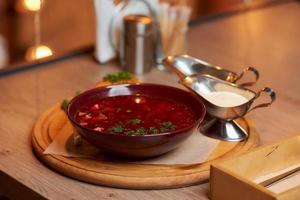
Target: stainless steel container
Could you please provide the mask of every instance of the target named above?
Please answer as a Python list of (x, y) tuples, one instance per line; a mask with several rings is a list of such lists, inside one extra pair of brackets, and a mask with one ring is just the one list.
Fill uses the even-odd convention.
[(131, 72), (135, 74), (143, 74), (149, 71), (154, 64), (155, 52), (155, 43), (154, 41), (155, 37), (153, 21), (150, 17), (141, 15), (128, 15), (123, 18), (124, 25), (122, 38), (121, 41), (121, 49), (120, 53), (121, 63), (124, 69), (125, 70)]
[(179, 55), (175, 56), (170, 56), (166, 57), (163, 61), (163, 64), (172, 71), (175, 72), (180, 79), (183, 79), (188, 76), (197, 75), (202, 75), (207, 74), (228, 82), (235, 83), (241, 80), (245, 74), (251, 72), (254, 76), (254, 80), (250, 82), (238, 83), (239, 86), (250, 86), (254, 84), (258, 81), (259, 77), (259, 73), (258, 70), (253, 67), (247, 67), (240, 73), (239, 74), (232, 71), (227, 70), (218, 66), (215, 66), (202, 60), (192, 57), (188, 55)]
[[(263, 88), (259, 92), (255, 92), (237, 85), (206, 74), (205, 75), (197, 74), (196, 75), (188, 76), (180, 80), (180, 83), (184, 85), (187, 88), (201, 97), (207, 109), (207, 112), (213, 117), (211, 120), (204, 123), (199, 127), (201, 132), (207, 136), (227, 141), (241, 141), (248, 138), (249, 131), (242, 128), (235, 119), (242, 117), (251, 111), (258, 108), (267, 107), (271, 105), (275, 101), (276, 97), (276, 93), (271, 88), (267, 87)], [(227, 92), (244, 97), (245, 99), (244, 103), (240, 104), (230, 105), (226, 106), (214, 103), (216, 102), (208, 98), (209, 94), (215, 93), (216, 92)], [(270, 100), (266, 102), (254, 105), (254, 102), (260, 97), (262, 93), (269, 95)], [(225, 102), (225, 98), (218, 98)], [(231, 102), (234, 102), (234, 98), (231, 97)]]

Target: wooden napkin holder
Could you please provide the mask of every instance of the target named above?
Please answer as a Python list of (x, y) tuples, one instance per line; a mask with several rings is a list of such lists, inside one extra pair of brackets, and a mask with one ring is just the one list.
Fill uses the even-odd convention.
[[(241, 200), (239, 199), (248, 200), (283, 200), (300, 199), (300, 181), (295, 184), (292, 188), (280, 193), (275, 193), (263, 186), (267, 183), (269, 184), (284, 177), (289, 173), (282, 173), (283, 171), (293, 173), (300, 170), (300, 134), (276, 143), (258, 148), (239, 156), (224, 160), (216, 163), (211, 166), (210, 175), (210, 196), (212, 200)], [(262, 180), (261, 177), (266, 177), (271, 174), (273, 174), (262, 182), (257, 182), (258, 179)]]

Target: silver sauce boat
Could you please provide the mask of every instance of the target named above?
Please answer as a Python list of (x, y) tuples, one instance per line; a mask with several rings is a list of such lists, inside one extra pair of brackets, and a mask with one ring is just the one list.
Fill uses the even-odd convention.
[[(258, 108), (267, 107), (271, 105), (276, 99), (276, 95), (272, 88), (266, 87), (257, 92), (244, 88), (236, 84), (225, 81), (207, 74), (203, 75), (196, 75), (188, 76), (180, 80), (180, 83), (193, 92), (202, 98), (204, 102), (208, 112), (213, 118), (210, 122), (199, 128), (202, 133), (211, 137), (228, 141), (240, 141), (246, 139), (248, 136), (248, 132), (241, 127), (235, 120), (236, 119), (242, 117), (251, 111)], [(216, 104), (207, 98), (206, 95), (213, 92), (228, 92), (236, 94), (244, 97), (247, 101), (239, 105), (229, 106), (224, 107)], [(263, 92), (268, 95), (271, 101), (254, 105), (254, 102), (260, 97)]]
[(240, 73), (239, 74), (211, 64), (199, 59), (186, 55), (180, 55), (178, 56), (170, 56), (166, 57), (163, 61), (164, 66), (168, 68), (171, 71), (175, 72), (180, 79), (182, 79), (188, 76), (199, 74), (208, 74), (215, 77), (228, 82), (235, 83), (240, 80), (241, 80), (244, 75), (248, 72), (252, 72), (254, 76), (255, 80), (250, 82), (239, 84), (241, 86), (250, 86), (254, 84), (258, 81), (259, 77), (259, 73), (258, 70), (253, 67), (247, 67)]

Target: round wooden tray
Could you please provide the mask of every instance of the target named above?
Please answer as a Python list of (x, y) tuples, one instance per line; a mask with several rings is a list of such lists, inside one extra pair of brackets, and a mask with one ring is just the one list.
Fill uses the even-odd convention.
[(259, 142), (259, 136), (252, 123), (244, 121), (245, 125), (250, 131), (250, 135), (248, 139), (242, 142), (220, 142), (206, 162), (196, 164), (176, 165), (160, 165), (138, 164), (119, 162), (109, 162), (90, 159), (76, 158), (70, 158), (54, 155), (47, 155), (43, 154), (44, 150), (48, 147), (55, 135), (66, 129), (66, 126), (71, 126), (64, 112), (60, 108), (58, 104), (43, 113), (37, 120), (32, 133), (32, 140), (33, 148), (37, 156), (47, 165), (65, 175), (79, 180), (95, 184), (120, 188), (137, 189), (154, 189), (175, 188), (193, 185), (207, 181), (209, 177), (209, 167), (211, 163), (230, 156), (234, 156), (247, 151), (252, 148), (256, 147)]

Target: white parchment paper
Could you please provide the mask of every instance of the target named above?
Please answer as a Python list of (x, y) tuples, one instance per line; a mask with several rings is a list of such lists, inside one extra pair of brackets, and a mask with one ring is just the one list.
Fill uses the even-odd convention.
[[(207, 137), (203, 135), (196, 129), (195, 132), (182, 144), (176, 149), (163, 155), (154, 158), (143, 160), (136, 161), (135, 163), (148, 164), (163, 164), (167, 165), (176, 164), (193, 164), (200, 163), (207, 160), (207, 159), (219, 143), (219, 140), (214, 139)], [(59, 155), (67, 157), (87, 158), (87, 159), (91, 158), (96, 159), (111, 161), (116, 159), (102, 152), (90, 144), (84, 141), (81, 146), (75, 146), (73, 140), (73, 136), (72, 132), (65, 132), (67, 133), (62, 133), (56, 136), (53, 141), (44, 152), (44, 154), (50, 154)]]

